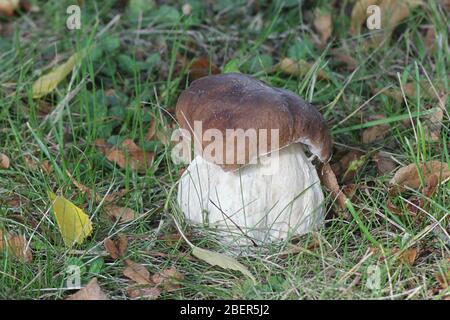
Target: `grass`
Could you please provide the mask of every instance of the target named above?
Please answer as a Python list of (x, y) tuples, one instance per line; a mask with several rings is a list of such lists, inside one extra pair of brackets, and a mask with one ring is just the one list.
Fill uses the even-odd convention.
[[(178, 235), (170, 216), (181, 218), (173, 188), (177, 182), (181, 168), (170, 160), (170, 147), (160, 141), (144, 139), (153, 118), (161, 135), (173, 121), (172, 116), (177, 97), (186, 84), (188, 62), (197, 57), (207, 57), (219, 66), (237, 65), (239, 69), (276, 86), (290, 89), (319, 107), (329, 122), (337, 151), (345, 152), (355, 148), (367, 153), (384, 150), (401, 166), (433, 159), (450, 164), (448, 103), (438, 142), (428, 142), (423, 135), (424, 117), (431, 102), (417, 84), (417, 95), (401, 102), (381, 94), (374, 97), (374, 89), (391, 87), (400, 90), (409, 82), (430, 79), (433, 84), (442, 83), (444, 93), (449, 89), (448, 13), (434, 1), (428, 1), (428, 10), (418, 10), (399, 26), (388, 43), (367, 52), (363, 45), (365, 35), (354, 37), (349, 35), (351, 1), (342, 1), (342, 5), (334, 10), (334, 38), (328, 49), (320, 50), (309, 45), (316, 36), (311, 26), (312, 1), (307, 1), (303, 7), (277, 2), (238, 6), (224, 3), (206, 7), (194, 1), (190, 17), (181, 16), (181, 4), (173, 2), (167, 7), (155, 6), (140, 16), (112, 1), (102, 1), (102, 6), (87, 1), (83, 7), (82, 30), (68, 31), (65, 23), (68, 1), (29, 1), (40, 6), (40, 11), (10, 18), (0, 17), (0, 142), (0, 151), (11, 159), (10, 169), (0, 170), (0, 227), (12, 233), (25, 235), (33, 252), (33, 262), (24, 264), (6, 253), (0, 254), (0, 299), (61, 299), (74, 290), (66, 290), (67, 266), (80, 265), (82, 284), (97, 276), (104, 291), (113, 299), (127, 299), (128, 281), (123, 276), (124, 262), (108, 259), (102, 241), (109, 236), (124, 234), (129, 238), (128, 258), (145, 265), (152, 274), (173, 266), (184, 276), (176, 290), (163, 292), (161, 299), (440, 299), (449, 295), (449, 289), (441, 289), (436, 276), (449, 270), (449, 182), (442, 183), (429, 198), (420, 191), (412, 189), (397, 195), (389, 195), (387, 184), (394, 173), (379, 174), (371, 157), (359, 167), (354, 178), (345, 184), (354, 186), (355, 193), (349, 206), (352, 219), (337, 212), (331, 198), (327, 197), (328, 219), (324, 229), (291, 241), (268, 245), (238, 258), (258, 278), (257, 286), (239, 274), (208, 265), (190, 256), (190, 249)], [(47, 195), (47, 190), (57, 191), (88, 212), (94, 224), (94, 233), (83, 245), (68, 250), (58, 232)], [(128, 138), (155, 154), (153, 165), (142, 174), (115, 166), (98, 151), (93, 142), (101, 137), (114, 144)], [(38, 77), (91, 43), (97, 44), (74, 72), (51, 94), (40, 100), (32, 99), (31, 86)], [(126, 188), (128, 192), (117, 200), (118, 205), (130, 207), (140, 214), (136, 220), (125, 224), (113, 223), (104, 213), (102, 205), (75, 187), (66, 172), (83, 184), (102, 195)], [(290, 76), (260, 66), (277, 62), (287, 55), (304, 58), (317, 67), (304, 77)], [(185, 234), (197, 246), (220, 252), (229, 251), (216, 242), (209, 230), (183, 225)], [(380, 124), (388, 124), (391, 132), (384, 140), (369, 145), (361, 145), (361, 129)], [(331, 47), (341, 47), (359, 63), (354, 73), (342, 69), (330, 53)], [(424, 47), (422, 33), (425, 25), (434, 27), (440, 36), (440, 48), (430, 53)], [(29, 168), (25, 158), (49, 162), (52, 171)], [(411, 248), (419, 249), (413, 265), (402, 262), (401, 253)], [(380, 271), (380, 287), (373, 289), (367, 283), (374, 269)], [(325, 70), (331, 81), (317, 79), (317, 69)], [(383, 120), (361, 121), (370, 115), (385, 115)], [(401, 211), (395, 213), (388, 207), (389, 201)], [(425, 200), (425, 206), (416, 209), (419, 198)], [(402, 125), (406, 119), (412, 126)]]

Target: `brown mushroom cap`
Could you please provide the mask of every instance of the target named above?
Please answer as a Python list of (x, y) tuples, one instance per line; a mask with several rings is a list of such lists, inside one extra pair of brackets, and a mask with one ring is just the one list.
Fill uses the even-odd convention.
[[(331, 156), (331, 136), (324, 119), (315, 107), (288, 90), (270, 87), (264, 83), (249, 76), (237, 73), (230, 73), (204, 77), (195, 81), (180, 95), (176, 107), (176, 117), (181, 128), (189, 130), (193, 135), (194, 121), (201, 121), (203, 132), (208, 129), (218, 129), (225, 137), (226, 129), (256, 129), (279, 130), (279, 148), (298, 142), (308, 145), (310, 151), (323, 162), (328, 161)], [(236, 150), (245, 153), (246, 164), (252, 158), (261, 154), (248, 154), (249, 150)], [(236, 163), (227, 164), (217, 163), (227, 170), (239, 167)], [(203, 141), (202, 137), (195, 136), (195, 140), (199, 138), (203, 149), (212, 141)], [(271, 146), (269, 137), (269, 152), (275, 150)], [(227, 152), (225, 145), (223, 153)]]

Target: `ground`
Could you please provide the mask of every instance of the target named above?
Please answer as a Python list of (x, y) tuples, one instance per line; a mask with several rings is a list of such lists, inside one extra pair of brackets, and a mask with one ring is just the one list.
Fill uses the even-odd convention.
[[(123, 274), (125, 266), (131, 260), (146, 268), (155, 286), (155, 276), (170, 270), (177, 274), (154, 295), (159, 299), (441, 299), (448, 297), (450, 184), (448, 179), (427, 183), (427, 172), (420, 165), (431, 160), (450, 166), (448, 100), (445, 95), (449, 87), (449, 10), (445, 1), (427, 1), (407, 14), (404, 20), (380, 42), (371, 43), (371, 32), (363, 24), (361, 33), (350, 33), (354, 1), (231, 2), (195, 1), (160, 3), (156, 1), (106, 1), (98, 2), (85, 1), (81, 6), (81, 30), (69, 30), (66, 25), (68, 1), (32, 1), (12, 16), (0, 15), (0, 154), (4, 155), (0, 169), (0, 248), (7, 235), (26, 238), (25, 247), (32, 256), (23, 257), (5, 248), (0, 254), (0, 299), (63, 299), (77, 290), (67, 289), (68, 268), (72, 265), (79, 266), (82, 286), (95, 277), (103, 290), (110, 299), (139, 298), (128, 289), (135, 283)], [(353, 206), (341, 208), (330, 192), (326, 192), (327, 222), (322, 229), (301, 237), (255, 249), (235, 257), (255, 276), (256, 284), (240, 273), (211, 266), (191, 254), (191, 249), (180, 236), (172, 219), (178, 219), (187, 238), (196, 246), (218, 252), (233, 254), (214, 240), (209, 230), (185, 224), (176, 202), (176, 184), (184, 167), (173, 163), (170, 156), (171, 144), (166, 141), (174, 125), (173, 115), (177, 97), (191, 79), (213, 72), (225, 72), (239, 70), (278, 87), (290, 89), (318, 107), (328, 122), (334, 141), (333, 169)], [(58, 230), (47, 191), (64, 196), (87, 213), (93, 224), (93, 233), (81, 244), (67, 248)], [(130, 138), (152, 158), (151, 164), (137, 170), (106, 158), (100, 144), (119, 145)], [(73, 72), (60, 82), (56, 89), (40, 98), (33, 97), (33, 84), (38, 78), (64, 62), (75, 52), (86, 52)], [(398, 169), (410, 164), (419, 169), (422, 184), (396, 193), (389, 183)], [(128, 238), (128, 249), (123, 256), (113, 259), (105, 249), (104, 240), (120, 235)], [(106, 194), (118, 206), (131, 209), (137, 214), (124, 222), (112, 220), (107, 213)], [(278, 64), (286, 58), (310, 63), (306, 70), (287, 71)], [(327, 36), (327, 27), (316, 16), (331, 17), (331, 36)], [(441, 113), (425, 113), (434, 107)]]

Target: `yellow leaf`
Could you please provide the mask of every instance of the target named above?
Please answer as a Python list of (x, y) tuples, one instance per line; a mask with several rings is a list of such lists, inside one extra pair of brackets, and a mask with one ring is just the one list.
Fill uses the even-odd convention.
[(257, 283), (255, 278), (247, 268), (236, 260), (226, 255), (208, 250), (193, 246), (193, 252), (192, 250), (193, 255), (202, 260), (213, 266), (218, 266), (224, 269), (229, 269), (238, 271), (250, 278), (255, 285)]
[[(305, 76), (314, 66), (314, 65), (308, 62), (303, 60), (299, 60), (295, 61), (289, 58), (284, 58), (277, 66), (278, 70), (290, 75), (303, 76)], [(328, 77), (324, 70), (318, 70), (317, 75), (318, 79), (328, 79)]]
[(61, 81), (65, 79), (67, 75), (71, 72), (73, 68), (80, 59), (82, 55), (75, 53), (63, 64), (57, 67), (49, 73), (45, 75), (40, 77), (34, 84), (32, 90), (33, 98), (40, 98), (53, 91)]
[(53, 202), (52, 206), (55, 214), (57, 223), (65, 244), (70, 247), (75, 243), (81, 244), (91, 233), (93, 228), (89, 216), (84, 213), (84, 211), (62, 196), (56, 196), (53, 192), (48, 192), (49, 197)]

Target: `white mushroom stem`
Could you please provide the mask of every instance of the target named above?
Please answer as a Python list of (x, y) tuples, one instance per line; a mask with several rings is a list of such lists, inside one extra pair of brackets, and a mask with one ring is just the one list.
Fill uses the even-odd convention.
[(192, 161), (180, 180), (178, 192), (178, 202), (187, 220), (192, 223), (206, 225), (217, 228), (223, 235), (223, 239), (227, 242), (235, 240), (240, 244), (250, 242), (242, 240), (251, 238), (260, 243), (286, 238), (290, 235), (306, 233), (323, 222), (323, 202), (324, 198), (319, 179), (315, 168), (305, 155), (301, 144), (295, 143), (279, 151), (278, 157), (267, 157), (260, 163), (246, 166), (238, 171), (227, 172), (217, 165), (209, 162), (198, 156)]

